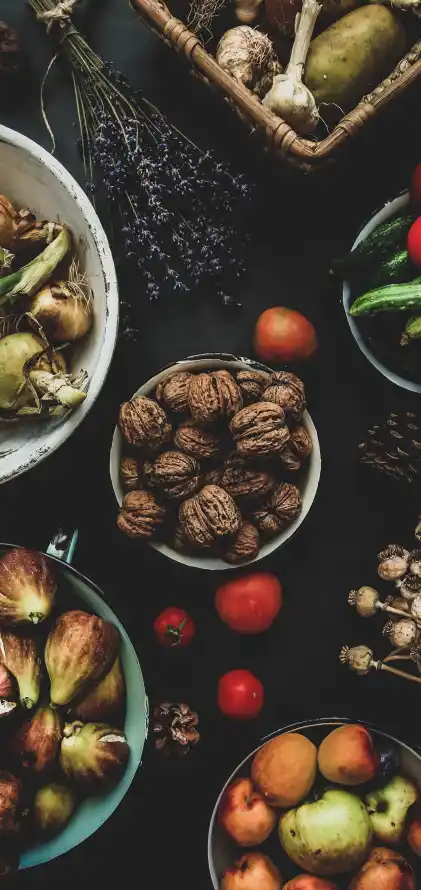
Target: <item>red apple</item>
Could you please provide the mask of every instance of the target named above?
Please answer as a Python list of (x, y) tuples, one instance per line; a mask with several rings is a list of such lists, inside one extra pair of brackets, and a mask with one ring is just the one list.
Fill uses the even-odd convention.
[(251, 779), (247, 778), (238, 778), (226, 790), (223, 795), (218, 810), (218, 820), (228, 834), (241, 846), (255, 846), (265, 841), (274, 828), (277, 818), (275, 811), (268, 805), (261, 794), (254, 789)]
[(282, 890), (282, 879), (279, 871), (270, 858), (260, 853), (256, 853), (250, 852), (245, 854), (229, 869), (224, 872), (221, 879), (221, 890)]

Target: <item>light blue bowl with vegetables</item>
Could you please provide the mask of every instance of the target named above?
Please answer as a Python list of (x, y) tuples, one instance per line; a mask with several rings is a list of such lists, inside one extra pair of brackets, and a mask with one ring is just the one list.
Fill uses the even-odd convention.
[[(351, 253), (333, 264), (333, 271), (339, 275), (344, 274), (343, 289), (343, 304), (350, 330), (361, 351), (372, 365), (386, 378), (398, 386), (414, 392), (421, 392), (421, 344), (417, 338), (408, 338), (404, 330), (416, 332), (417, 323), (415, 319), (421, 314), (421, 281), (416, 281), (421, 272), (412, 266), (406, 254), (406, 243), (407, 233), (416, 214), (411, 214), (408, 191), (388, 203), (363, 227), (352, 246)], [(358, 247), (366, 241), (366, 255), (360, 258)], [(350, 311), (362, 313), (350, 315)]]

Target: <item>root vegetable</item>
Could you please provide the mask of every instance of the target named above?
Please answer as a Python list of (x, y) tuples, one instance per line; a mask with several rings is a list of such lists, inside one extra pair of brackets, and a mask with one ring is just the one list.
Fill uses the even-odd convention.
[(255, 94), (261, 97), (270, 89), (275, 76), (281, 73), (282, 69), (276, 56), (275, 50), (271, 41), (266, 35), (247, 26), (243, 25), (232, 29), (225, 33), (218, 45), (216, 53), (216, 59), (221, 68), (226, 71), (236, 80), (242, 83)]
[(50, 414), (54, 412), (56, 406), (67, 407), (74, 407), (86, 398), (86, 393), (79, 388), (84, 381), (83, 373), (72, 385), (71, 378), (64, 371), (63, 361), (56, 353), (46, 350), (46, 344), (32, 332), (20, 332), (8, 336), (0, 340), (0, 409), (17, 415), (39, 414), (45, 405)]

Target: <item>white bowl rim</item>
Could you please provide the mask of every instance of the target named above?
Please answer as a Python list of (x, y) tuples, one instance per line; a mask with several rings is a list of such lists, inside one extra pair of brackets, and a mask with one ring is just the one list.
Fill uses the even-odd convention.
[(59, 161), (34, 141), (20, 133), (0, 124), (0, 141), (13, 145), (25, 151), (36, 158), (49, 169), (71, 196), (82, 213), (91, 232), (99, 258), (104, 280), (105, 304), (105, 324), (100, 358), (94, 373), (89, 380), (88, 396), (78, 408), (65, 416), (62, 423), (50, 431), (46, 430), (35, 442), (30, 441), (16, 452), (17, 466), (1, 476), (0, 484), (9, 481), (30, 469), (60, 447), (80, 425), (92, 407), (101, 390), (107, 376), (114, 352), (118, 330), (119, 306), (117, 277), (111, 250), (106, 234), (91, 202), (73, 177)]
[[(386, 378), (399, 387), (414, 392), (421, 392), (421, 384), (411, 380), (390, 370), (376, 358), (361, 333), (356, 319), (348, 314), (351, 302), (351, 284), (346, 279), (343, 283), (343, 304), (347, 321), (353, 336), (359, 348), (371, 364)], [(388, 202), (379, 210), (373, 216), (363, 227), (360, 231), (352, 246), (351, 251), (372, 232), (379, 225), (384, 222), (391, 216), (409, 204), (409, 194), (407, 191)]]
[[(186, 566), (204, 570), (227, 571), (252, 566), (285, 544), (294, 534), (304, 521), (314, 503), (321, 475), (321, 458), (320, 445), (316, 428), (309, 413), (305, 411), (303, 418), (306, 427), (312, 438), (313, 450), (310, 458), (311, 468), (305, 489), (306, 502), (296, 520), (281, 533), (263, 544), (258, 554), (254, 559), (243, 562), (239, 565), (228, 564), (217, 557), (197, 556), (180, 553), (163, 542), (149, 541), (148, 545), (172, 560)], [(272, 369), (253, 359), (226, 353), (213, 352), (189, 356), (169, 364), (162, 368), (133, 394), (132, 398), (137, 395), (146, 394), (154, 389), (163, 376), (176, 370), (182, 370), (200, 362), (204, 368), (207, 362), (221, 362), (226, 366), (235, 365), (262, 371), (268, 373), (273, 373)], [(116, 470), (114, 457), (121, 434), (116, 424), (112, 439), (109, 464), (112, 487), (118, 504), (121, 505), (121, 494), (117, 487), (118, 483), (118, 474)]]
[(303, 730), (332, 725), (342, 725), (358, 723), (367, 728), (371, 731), (383, 736), (397, 745), (411, 752), (421, 760), (421, 749), (402, 741), (377, 725), (361, 720), (351, 720), (350, 718), (333, 716), (316, 718), (293, 723), (272, 732), (262, 737), (260, 742), (232, 771), (223, 786), (218, 796), (212, 811), (209, 826), (207, 844), (208, 865), (213, 887), (218, 890), (220, 886), (220, 881), (215, 871), (212, 850), (213, 831), (219, 806), (223, 793), (243, 766), (272, 738), (291, 732), (303, 731)]

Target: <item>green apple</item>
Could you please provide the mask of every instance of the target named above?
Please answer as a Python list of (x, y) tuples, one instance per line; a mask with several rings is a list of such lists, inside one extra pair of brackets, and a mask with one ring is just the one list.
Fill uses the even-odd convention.
[(359, 867), (368, 855), (372, 834), (370, 820), (364, 803), (355, 795), (340, 789), (332, 789), (326, 791), (317, 801), (305, 804), (289, 811), (281, 817), (279, 825), (280, 841), (285, 851), (292, 860), (304, 870), (317, 875), (328, 875), (348, 872)]
[(376, 836), (382, 843), (389, 844), (399, 843), (403, 836), (406, 817), (409, 808), (418, 800), (419, 794), (417, 787), (413, 782), (401, 776), (397, 775), (385, 786), (366, 795), (365, 800), (367, 806), (372, 827)]

